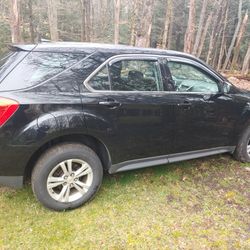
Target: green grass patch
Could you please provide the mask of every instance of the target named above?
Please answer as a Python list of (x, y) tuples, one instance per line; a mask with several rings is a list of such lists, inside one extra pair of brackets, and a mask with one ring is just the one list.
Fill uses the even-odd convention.
[(250, 173), (247, 169), (250, 165), (237, 163), (229, 156), (217, 156), (203, 159), (189, 161), (116, 174), (111, 176), (106, 174), (101, 189), (94, 200), (77, 210), (59, 213), (47, 210), (36, 201), (29, 186), (17, 191), (6, 188), (0, 188), (0, 249), (250, 249), (250, 239), (249, 235), (250, 227), (249, 209), (250, 205)]

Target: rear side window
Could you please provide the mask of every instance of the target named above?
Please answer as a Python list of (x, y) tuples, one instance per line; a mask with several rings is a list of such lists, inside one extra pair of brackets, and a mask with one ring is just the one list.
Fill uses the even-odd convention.
[(108, 67), (105, 65), (96, 75), (89, 80), (88, 84), (95, 90), (110, 90), (110, 85), (109, 78)]
[(78, 62), (86, 56), (83, 54), (61, 53), (35, 52), (32, 52), (27, 55), (3, 81), (4, 87), (7, 90), (21, 89), (30, 87), (35, 86), (53, 77), (62, 72), (73, 65)]
[(125, 59), (114, 63), (110, 66), (105, 66), (95, 75), (89, 80), (87, 84), (94, 90), (98, 90), (127, 91), (162, 91), (163, 87), (160, 69), (157, 61), (153, 60), (129, 59), (130, 60)]

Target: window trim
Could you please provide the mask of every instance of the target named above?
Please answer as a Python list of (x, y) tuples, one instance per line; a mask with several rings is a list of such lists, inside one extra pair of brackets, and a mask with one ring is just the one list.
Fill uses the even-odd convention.
[[(101, 93), (155, 93), (164, 92), (164, 81), (161, 68), (160, 69), (160, 64), (159, 60), (162, 56), (161, 55), (141, 54), (122, 54), (120, 55), (116, 55), (109, 58), (99, 66), (87, 77), (83, 83), (83, 84), (90, 92)], [(104, 68), (104, 66), (108, 67), (117, 62), (122, 60), (154, 60), (156, 61), (162, 83), (162, 86), (163, 90), (151, 91), (140, 91), (136, 90), (132, 91), (127, 91), (107, 90), (96, 90), (91, 87), (88, 83), (90, 80)], [(111, 82), (109, 78), (110, 84)], [(110, 79), (110, 74), (109, 77)], [(110, 87), (111, 89), (111, 84)]]
[[(179, 94), (201, 94), (205, 95), (212, 94), (221, 93), (223, 92), (222, 88), (222, 84), (223, 80), (216, 74), (214, 72), (204, 65), (191, 59), (181, 57), (171, 56), (164, 56), (160, 58), (167, 60), (167, 62), (178, 62), (190, 65), (201, 70), (202, 71), (206, 73), (213, 79), (213, 78), (219, 82), (217, 84), (218, 88), (218, 92), (188, 92), (182, 91), (184, 92), (172, 91), (166, 91), (166, 92)], [(170, 72), (170, 75), (167, 77), (171, 77), (172, 80), (172, 75), (168, 65), (167, 66), (165, 63), (163, 67), (167, 68), (166, 72)]]
[[(180, 56), (175, 56), (148, 54), (119, 54), (121, 55), (116, 55), (109, 58), (100, 65), (87, 77), (83, 83), (87, 90), (91, 92), (98, 93), (153, 93), (176, 94), (198, 94), (203, 95), (216, 94), (213, 92), (184, 92), (170, 91), (166, 89), (164, 77), (169, 77), (167, 73), (171, 71), (167, 65), (163, 64), (162, 60), (182, 62), (192, 65), (204, 71), (209, 75), (218, 80), (218, 86), (219, 92), (217, 93), (223, 92), (222, 85), (223, 79), (205, 65), (194, 60)], [(111, 61), (115, 62), (123, 59), (139, 59), (154, 60), (158, 61), (158, 66), (161, 74), (160, 74), (163, 85), (163, 90), (157, 91), (125, 91), (105, 90), (96, 90), (91, 87), (88, 83), (92, 77), (93, 77), (105, 66), (107, 67)], [(160, 65), (162, 65), (166, 72), (162, 72)], [(170, 76), (172, 79), (172, 74)]]

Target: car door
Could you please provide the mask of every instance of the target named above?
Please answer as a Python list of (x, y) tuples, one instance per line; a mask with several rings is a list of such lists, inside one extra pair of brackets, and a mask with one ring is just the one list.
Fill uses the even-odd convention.
[(116, 56), (108, 61), (94, 72), (84, 83), (86, 87), (89, 91), (82, 93), (82, 99), (84, 112), (89, 133), (98, 137), (107, 147), (111, 155), (112, 160), (112, 164), (133, 160), (164, 155), (172, 152), (174, 123), (173, 110), (166, 97), (167, 93), (163, 91), (163, 82), (158, 58), (154, 56), (138, 55), (128, 56)]
[(174, 115), (176, 119), (176, 125), (174, 145), (176, 154), (177, 153), (230, 146), (234, 146), (232, 142), (236, 139), (233, 138), (235, 125), (239, 118), (241, 113), (242, 105), (235, 103), (233, 96), (222, 93), (221, 79), (215, 74), (202, 64), (189, 59), (169, 57), (165, 62), (169, 76), (173, 85), (173, 91), (169, 91), (169, 93), (175, 101)]

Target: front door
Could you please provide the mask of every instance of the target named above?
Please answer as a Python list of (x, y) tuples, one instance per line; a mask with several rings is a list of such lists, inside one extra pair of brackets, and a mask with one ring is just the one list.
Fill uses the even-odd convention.
[(232, 136), (235, 124), (239, 118), (241, 107), (234, 102), (232, 96), (221, 93), (220, 79), (214, 74), (204, 67), (204, 66), (190, 60), (171, 59), (167, 62), (168, 70), (170, 71), (172, 80), (174, 84), (174, 91), (168, 92), (176, 102), (175, 109), (176, 127), (174, 144), (176, 153), (214, 148), (228, 146), (236, 146), (231, 144), (233, 140)]

